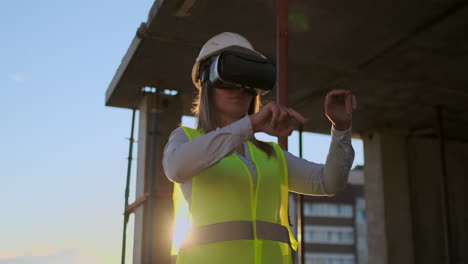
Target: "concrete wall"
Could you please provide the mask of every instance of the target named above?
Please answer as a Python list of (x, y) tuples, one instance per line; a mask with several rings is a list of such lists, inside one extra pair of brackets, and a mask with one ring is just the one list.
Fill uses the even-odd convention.
[[(411, 136), (403, 130), (380, 130), (363, 133), (365, 156), (365, 175), (366, 179), (365, 192), (367, 211), (369, 263), (422, 263), (426, 264), (437, 263), (446, 263), (443, 222), (442, 198), (442, 169), (439, 142), (437, 138), (424, 138)], [(464, 192), (465, 186), (465, 179), (468, 175), (468, 143), (448, 141), (446, 147), (447, 170), (449, 202), (450, 240), (452, 247), (452, 263), (467, 263), (466, 236), (465, 224), (467, 217)]]

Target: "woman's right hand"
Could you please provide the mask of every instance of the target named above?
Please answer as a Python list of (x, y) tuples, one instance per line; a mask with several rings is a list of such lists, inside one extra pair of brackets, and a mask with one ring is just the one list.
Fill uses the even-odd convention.
[(274, 102), (271, 102), (266, 105), (260, 109), (260, 111), (254, 114), (250, 115), (251, 124), (254, 132), (263, 132), (269, 135), (277, 137), (282, 137), (291, 135), (292, 131), (299, 128), (300, 125), (306, 124), (309, 120), (305, 118), (299, 113), (292, 109), (287, 107), (281, 106)]

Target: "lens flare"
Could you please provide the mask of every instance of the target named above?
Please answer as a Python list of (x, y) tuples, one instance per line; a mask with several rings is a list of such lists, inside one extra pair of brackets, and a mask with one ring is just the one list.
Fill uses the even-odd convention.
[(182, 243), (186, 237), (188, 232), (192, 227), (192, 220), (189, 211), (188, 205), (186, 201), (183, 196), (182, 192), (179, 185), (175, 183), (173, 197), (174, 201), (174, 219), (172, 237), (172, 242), (171, 255), (177, 255), (179, 250)]

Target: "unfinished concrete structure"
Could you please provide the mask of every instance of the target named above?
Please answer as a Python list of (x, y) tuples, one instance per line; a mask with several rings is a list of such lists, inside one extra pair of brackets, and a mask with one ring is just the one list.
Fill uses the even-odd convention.
[[(467, 213), (464, 194), (465, 180), (468, 174), (468, 6), (466, 1), (450, 0), (325, 1), (291, 0), (289, 4), (289, 58), (288, 65), (289, 105), (313, 120), (304, 130), (329, 134), (330, 125), (323, 113), (323, 100), (327, 91), (337, 88), (349, 89), (358, 97), (359, 107), (354, 115), (353, 128), (355, 136), (364, 139), (369, 263), (468, 263), (465, 225)], [(199, 50), (205, 41), (215, 34), (226, 31), (237, 32), (248, 38), (256, 49), (275, 61), (276, 41), (276, 0), (157, 0), (150, 11), (148, 19), (138, 30), (106, 93), (106, 105), (140, 110), (139, 128), (137, 196), (148, 198), (136, 211), (134, 263), (169, 263), (170, 237), (168, 230), (172, 217), (171, 199), (172, 185), (165, 177), (161, 165), (162, 150), (171, 131), (180, 123), (181, 115), (189, 115), (195, 89), (191, 83), (190, 72)], [(141, 92), (143, 87), (157, 87), (156, 93)], [(178, 90), (177, 96), (164, 94), (163, 89)], [(275, 100), (273, 91), (265, 100)]]

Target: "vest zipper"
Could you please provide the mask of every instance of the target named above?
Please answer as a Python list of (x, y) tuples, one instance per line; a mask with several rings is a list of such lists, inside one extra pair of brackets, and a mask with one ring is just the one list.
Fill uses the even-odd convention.
[(257, 174), (257, 182), (255, 190), (253, 190), (253, 182), (252, 175), (246, 164), (236, 155), (236, 157), (241, 163), (243, 167), (247, 173), (249, 178), (250, 188), (251, 205), (252, 215), (252, 221), (254, 236), (254, 259), (255, 257), (254, 264), (261, 264), (261, 243), (257, 236), (256, 216), (258, 197), (258, 191), (260, 183), (260, 176), (257, 169), (257, 165), (253, 158), (252, 153), (249, 142), (247, 142), (249, 149), (250, 155), (255, 167)]

